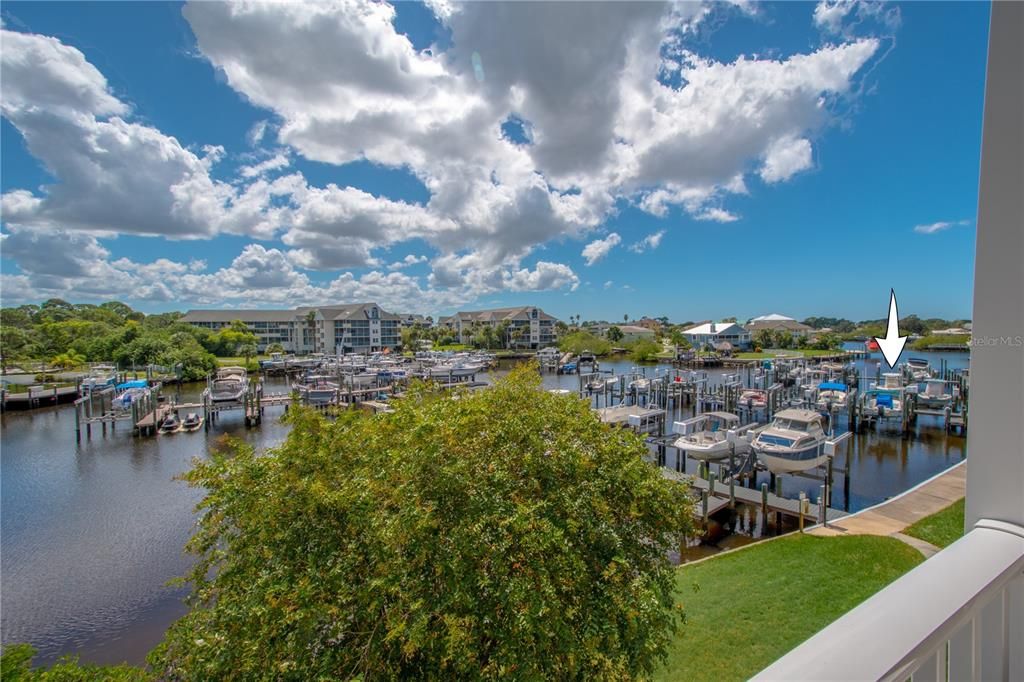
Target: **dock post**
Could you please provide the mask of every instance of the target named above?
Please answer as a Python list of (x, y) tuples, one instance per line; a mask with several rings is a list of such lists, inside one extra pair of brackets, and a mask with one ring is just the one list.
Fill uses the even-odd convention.
[(730, 509), (735, 509), (735, 476), (731, 476), (729, 483), (729, 503)]
[(804, 519), (805, 507), (807, 502), (805, 493), (801, 491), (798, 498), (799, 504), (799, 512), (798, 516), (799, 520), (799, 532), (802, 533), (804, 532)]
[(763, 482), (761, 485), (761, 506), (762, 522), (764, 526), (767, 526), (768, 512), (768, 484)]
[(701, 490), (702, 516), (702, 520), (705, 525), (708, 520), (709, 496), (706, 490)]
[(80, 445), (81, 439), (81, 416), (80, 412), (81, 410), (80, 405), (76, 400), (75, 407), (75, 419), (76, 439), (76, 443)]
[(715, 493), (715, 489), (716, 475), (713, 471), (708, 473), (709, 486), (708, 491), (710, 496), (713, 496)]
[(819, 492), (819, 523), (824, 526), (827, 526), (826, 507), (826, 494), (825, 492), (826, 486), (821, 484)]
[[(782, 481), (781, 476), (775, 476), (775, 496), (781, 500), (782, 496)], [(781, 511), (776, 511), (776, 524), (777, 528), (781, 528), (782, 524), (782, 515)]]

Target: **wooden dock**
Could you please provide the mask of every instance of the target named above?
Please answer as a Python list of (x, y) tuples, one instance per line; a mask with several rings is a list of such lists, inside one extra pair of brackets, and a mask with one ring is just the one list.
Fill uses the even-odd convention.
[[(820, 520), (823, 505), (819, 504), (813, 505), (809, 504), (801, 511), (801, 500), (786, 498), (767, 491), (767, 483), (759, 490), (750, 489), (735, 481), (715, 481), (685, 474), (663, 467), (662, 474), (667, 479), (690, 483), (701, 494), (702, 502), (707, 499), (707, 510), (703, 512), (705, 518), (726, 507), (741, 503), (760, 507), (763, 513), (776, 513), (798, 518), (802, 515), (813, 523), (815, 519)], [(824, 506), (825, 523), (830, 523), (846, 517), (847, 513), (841, 510)]]

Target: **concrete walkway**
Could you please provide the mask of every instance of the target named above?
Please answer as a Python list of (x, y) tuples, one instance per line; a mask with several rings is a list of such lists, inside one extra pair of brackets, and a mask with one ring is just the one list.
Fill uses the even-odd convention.
[(817, 527), (807, 532), (816, 535), (866, 534), (895, 537), (914, 547), (927, 557), (937, 552), (938, 548), (924, 541), (902, 534), (905, 529), (916, 522), (947, 507), (965, 496), (966, 484), (966, 460), (922, 484), (896, 497), (877, 505), (829, 523), (827, 527)]

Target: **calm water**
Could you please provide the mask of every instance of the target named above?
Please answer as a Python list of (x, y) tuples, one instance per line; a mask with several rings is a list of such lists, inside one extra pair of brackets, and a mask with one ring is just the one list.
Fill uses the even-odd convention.
[[(193, 509), (201, 494), (173, 478), (188, 469), (192, 457), (204, 457), (212, 440), (227, 432), (264, 449), (283, 441), (287, 429), (276, 419), (283, 409), (270, 408), (261, 428), (245, 429), (240, 413), (224, 415), (209, 434), (200, 431), (146, 439), (133, 438), (127, 428), (104, 436), (96, 429), (91, 440), (75, 446), (73, 408), (65, 406), (28, 412), (9, 412), (0, 419), (2, 533), (0, 591), (2, 598), (2, 642), (29, 642), (40, 650), (40, 662), (48, 662), (65, 653), (79, 654), (85, 661), (141, 663), (171, 622), (184, 613), (183, 590), (165, 587), (167, 581), (186, 572), (190, 559), (181, 551), (193, 528)], [(964, 439), (948, 435), (930, 418), (920, 418), (916, 433), (907, 438), (878, 431), (859, 433), (849, 447), (851, 475), (849, 507), (854, 511), (899, 493), (961, 460), (967, 454)], [(716, 547), (726, 547), (761, 533), (758, 514), (744, 509), (722, 522), (736, 532), (714, 539)], [(785, 476), (785, 495), (804, 490), (816, 498), (819, 482)], [(936, 354), (928, 356), (937, 367), (941, 358), (953, 367), (966, 366), (967, 354)], [(577, 377), (546, 375), (546, 387), (578, 388)], [(629, 362), (604, 362), (602, 368), (628, 372)], [(847, 506), (838, 477), (833, 505)], [(198, 387), (181, 391), (184, 401), (198, 396)]]

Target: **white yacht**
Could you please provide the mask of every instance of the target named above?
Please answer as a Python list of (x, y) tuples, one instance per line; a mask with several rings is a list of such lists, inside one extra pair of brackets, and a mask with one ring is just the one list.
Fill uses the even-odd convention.
[(817, 412), (801, 409), (785, 409), (777, 413), (772, 423), (760, 432), (753, 441), (752, 446), (760, 461), (773, 473), (787, 473), (807, 470), (818, 466), (825, 462), (827, 457), (824, 453), (824, 445), (827, 438), (824, 426), (824, 417)]
[(925, 381), (925, 390), (916, 394), (916, 401), (919, 406), (929, 409), (942, 409), (950, 405), (953, 397), (946, 389), (946, 382), (940, 379), (929, 379)]
[(683, 450), (691, 458), (704, 461), (718, 461), (728, 458), (735, 448), (735, 455), (746, 454), (750, 448), (749, 442), (743, 438), (738, 430), (740, 420), (737, 415), (727, 412), (714, 411), (705, 413), (684, 421), (675, 423), (673, 430), (681, 436), (673, 443), (673, 447)]
[(235, 402), (243, 400), (248, 390), (248, 378), (245, 368), (235, 366), (221, 368), (212, 383), (211, 388), (211, 401), (216, 402)]

